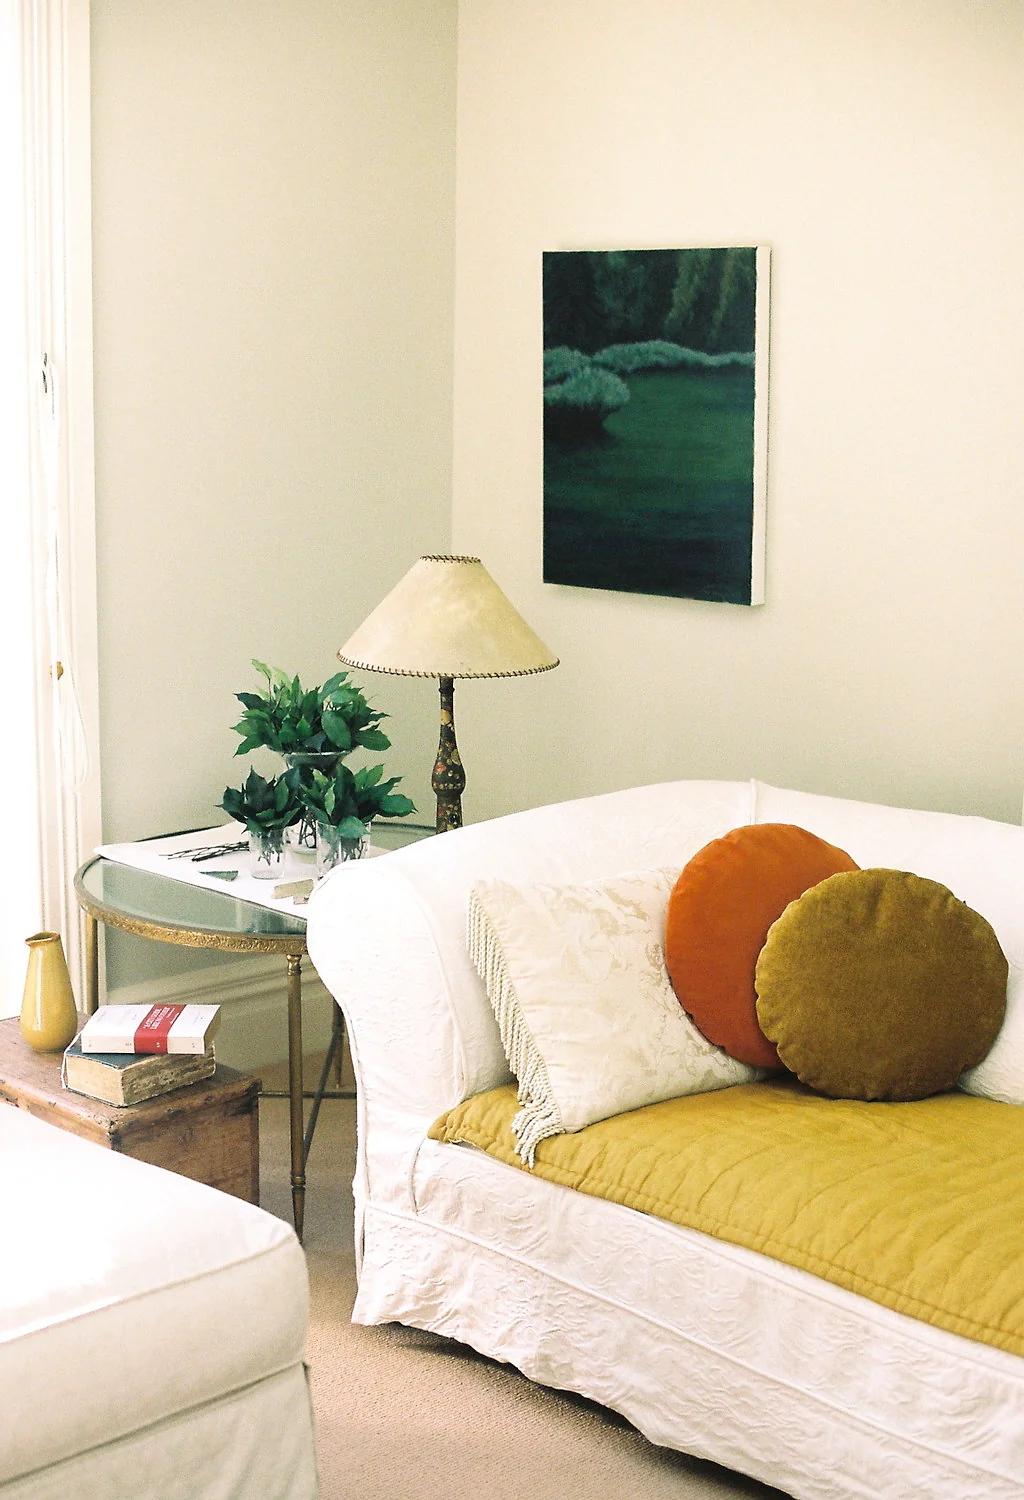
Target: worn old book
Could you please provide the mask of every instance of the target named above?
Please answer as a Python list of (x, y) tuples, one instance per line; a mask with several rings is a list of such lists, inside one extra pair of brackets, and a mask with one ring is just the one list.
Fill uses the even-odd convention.
[(87, 1053), (83, 1051), (81, 1034), (65, 1050), (61, 1079), (66, 1089), (120, 1107), (133, 1105), (211, 1077), (217, 1068), (213, 1046), (198, 1054), (179, 1054)]
[(190, 1004), (126, 1005), (108, 1004), (100, 1007), (87, 1021), (80, 1035), (83, 1053), (171, 1054), (204, 1054), (210, 1045), (219, 1023), (219, 1006), (215, 1004)]

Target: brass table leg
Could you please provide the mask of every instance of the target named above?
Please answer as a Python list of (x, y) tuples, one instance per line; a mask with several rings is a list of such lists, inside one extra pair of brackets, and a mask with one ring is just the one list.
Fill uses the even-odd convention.
[(86, 986), (85, 1009), (87, 1016), (96, 1012), (99, 1002), (98, 920), (91, 915), (85, 912), (84, 933), (85, 970)]
[(305, 1184), (305, 1166), (303, 1142), (303, 1126), (304, 1122), (301, 993), (301, 957), (289, 954), (287, 958), (287, 979), (291, 1172), (293, 1218), (296, 1232), (301, 1242), (303, 1231)]

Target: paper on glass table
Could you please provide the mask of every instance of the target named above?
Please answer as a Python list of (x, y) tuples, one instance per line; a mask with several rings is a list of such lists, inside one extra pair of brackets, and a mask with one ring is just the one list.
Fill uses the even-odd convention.
[[(285, 869), (277, 880), (259, 880), (248, 874), (248, 854), (244, 849), (196, 864), (185, 858), (167, 858), (169, 854), (188, 849), (197, 851), (212, 846), (235, 843), (247, 838), (244, 826), (232, 821), (216, 827), (139, 842), (102, 845), (95, 850), (96, 854), (114, 862), (161, 875), (189, 884), (216, 891), (267, 908), (296, 915), (296, 906), (292, 896), (274, 898), (273, 891), (277, 885), (315, 877), (313, 852), (290, 847)], [(216, 877), (218, 871), (238, 871), (237, 878), (229, 882)], [(385, 853), (381, 848), (370, 848), (369, 856)]]

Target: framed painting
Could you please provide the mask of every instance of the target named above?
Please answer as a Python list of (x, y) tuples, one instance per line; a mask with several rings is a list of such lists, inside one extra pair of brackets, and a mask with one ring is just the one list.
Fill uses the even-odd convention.
[(769, 253), (767, 246), (705, 249), (546, 252), (543, 257), (544, 581), (553, 583), (751, 605), (763, 603), (767, 456)]

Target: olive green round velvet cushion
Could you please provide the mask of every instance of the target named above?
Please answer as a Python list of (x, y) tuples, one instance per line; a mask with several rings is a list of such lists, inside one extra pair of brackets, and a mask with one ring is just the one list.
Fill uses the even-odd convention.
[(770, 929), (756, 966), (757, 1016), (764, 1033), (776, 1044), (782, 1062), (806, 1084), (832, 1097), (871, 1100), (915, 1100), (953, 1087), (963, 1070), (980, 1062), (993, 1044), (1005, 1013), (1008, 964), (990, 924), (939, 883), (897, 870), (869, 869), (833, 875), (791, 903)]

